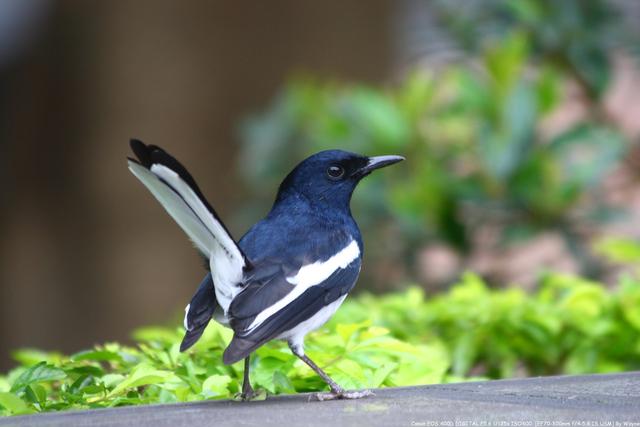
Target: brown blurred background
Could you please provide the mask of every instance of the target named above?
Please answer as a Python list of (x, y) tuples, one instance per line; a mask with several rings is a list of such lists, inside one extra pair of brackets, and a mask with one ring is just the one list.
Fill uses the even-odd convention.
[(90, 1), (4, 0), (0, 7), (5, 33), (0, 35), (0, 97), (0, 174), (3, 183), (0, 195), (0, 370), (10, 366), (9, 350), (25, 346), (73, 352), (93, 343), (126, 339), (134, 326), (167, 321), (186, 302), (203, 274), (200, 260), (181, 231), (126, 169), (129, 137), (136, 137), (165, 147), (188, 165), (210, 199), (237, 237), (245, 230), (229, 216), (244, 194), (236, 173), (237, 125), (240, 118), (265, 104), (291, 72), (308, 71), (331, 77), (377, 82), (389, 79), (392, 60), (390, 34), (393, 16), (392, 1), (270, 2), (194, 1)]

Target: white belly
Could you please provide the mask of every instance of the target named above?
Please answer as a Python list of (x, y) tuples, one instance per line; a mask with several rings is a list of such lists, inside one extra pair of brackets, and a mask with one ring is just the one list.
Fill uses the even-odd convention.
[(279, 335), (277, 338), (287, 340), (290, 344), (298, 349), (302, 355), (304, 344), (304, 337), (310, 332), (319, 328), (327, 322), (337, 310), (347, 296), (346, 294), (320, 310), (310, 318), (304, 321), (293, 328)]

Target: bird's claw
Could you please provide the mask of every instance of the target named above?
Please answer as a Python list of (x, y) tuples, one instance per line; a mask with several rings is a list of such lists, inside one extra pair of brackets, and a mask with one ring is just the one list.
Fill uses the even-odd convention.
[(333, 400), (342, 399), (358, 399), (376, 395), (370, 390), (349, 390), (351, 391), (343, 390), (338, 391), (333, 391), (329, 393), (320, 393), (316, 394), (316, 399), (319, 401)]
[(261, 388), (257, 391), (250, 389), (240, 393), (236, 393), (235, 400), (237, 400), (245, 402), (255, 400), (266, 400), (266, 393)]

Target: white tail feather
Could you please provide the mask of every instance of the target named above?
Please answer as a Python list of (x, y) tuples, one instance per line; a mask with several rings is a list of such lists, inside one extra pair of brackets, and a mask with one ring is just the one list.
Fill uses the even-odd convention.
[(150, 170), (134, 161), (129, 161), (129, 169), (149, 190), (171, 216), (186, 233), (200, 252), (209, 259), (218, 304), (224, 309), (225, 315), (232, 299), (242, 289), (237, 285), (242, 281), (243, 271), (246, 264), (244, 256), (224, 227), (214, 216), (200, 198), (186, 182), (176, 173), (166, 166), (159, 164), (153, 164)]

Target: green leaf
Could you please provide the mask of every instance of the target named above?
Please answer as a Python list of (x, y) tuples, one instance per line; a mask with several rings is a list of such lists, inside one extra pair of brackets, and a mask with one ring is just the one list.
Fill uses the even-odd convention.
[(467, 374), (476, 356), (476, 348), (475, 337), (473, 333), (469, 332), (468, 333), (462, 334), (456, 341), (453, 351), (453, 363), (452, 368), (453, 374), (461, 376)]
[(479, 152), (488, 171), (495, 177), (503, 181), (515, 173), (529, 157), (529, 151), (534, 141), (534, 127), (537, 114), (536, 98), (530, 85), (521, 82), (514, 84), (513, 88), (507, 93), (500, 117), (496, 123), (487, 122), (481, 127)]
[(176, 376), (172, 372), (155, 369), (154, 367), (146, 364), (140, 364), (134, 368), (130, 375), (128, 376), (121, 382), (109, 393), (109, 397), (121, 394), (128, 389), (144, 385), (156, 384), (173, 378)]
[(365, 373), (361, 365), (350, 359), (345, 358), (338, 361), (335, 365), (332, 365), (327, 369), (334, 372), (335, 368), (340, 371), (345, 375), (349, 376), (351, 380), (357, 383), (364, 383), (366, 379)]
[(166, 346), (170, 346), (180, 339), (180, 336), (173, 330), (167, 328), (153, 327), (146, 327), (144, 328), (140, 328), (134, 331), (132, 335), (136, 340), (149, 342), (152, 343), (158, 343)]
[(7, 410), (13, 415), (26, 414), (34, 412), (24, 401), (14, 394), (7, 392), (0, 392), (0, 406), (4, 407)]
[(575, 72), (579, 77), (579, 83), (582, 83), (587, 91), (587, 95), (597, 99), (603, 95), (609, 84), (610, 80), (611, 68), (607, 53), (598, 47), (587, 43), (578, 44), (574, 43), (569, 48), (568, 53), (568, 57)]
[(430, 78), (422, 71), (416, 71), (409, 76), (406, 80), (398, 95), (398, 101), (399, 107), (409, 120), (418, 120), (427, 108), (435, 92), (435, 80)]
[(105, 387), (110, 388), (114, 387), (118, 384), (120, 384), (123, 380), (124, 382), (125, 377), (124, 375), (117, 373), (111, 373), (104, 375), (101, 379), (101, 380)]
[(61, 380), (67, 377), (66, 373), (62, 370), (46, 363), (47, 362), (41, 362), (25, 370), (15, 381), (10, 389), (13, 392), (20, 390), (28, 385), (40, 382), (45, 382)]
[(232, 382), (232, 378), (227, 375), (211, 375), (203, 382), (202, 387), (202, 393), (203, 397), (208, 398), (220, 396), (226, 396), (229, 394), (228, 385)]
[(621, 290), (619, 294), (621, 310), (625, 319), (640, 332), (640, 282), (625, 277), (622, 281)]
[(295, 388), (288, 377), (279, 370), (275, 370), (273, 374), (273, 381), (276, 392), (281, 393), (287, 393), (285, 394), (295, 393)]
[(560, 84), (558, 76), (550, 67), (546, 67), (541, 73), (540, 77), (536, 83), (537, 103), (541, 112), (544, 113), (551, 112), (557, 104), (560, 97)]
[(2, 376), (0, 376), (0, 392), (7, 392), (10, 390), (11, 386), (9, 382), (6, 377)]
[(85, 374), (80, 376), (71, 384), (71, 385), (69, 389), (71, 393), (80, 393), (88, 386), (93, 385), (94, 382), (93, 377)]
[(401, 144), (405, 143), (409, 135), (409, 129), (408, 125), (398, 109), (389, 98), (376, 91), (373, 91), (367, 88), (358, 88), (350, 99), (352, 103), (347, 109), (347, 113), (354, 115), (357, 125), (370, 129), (372, 139), (384, 149), (396, 147)]
[(344, 324), (340, 324), (336, 325), (336, 332), (342, 339), (343, 344), (347, 345), (356, 332), (365, 327), (371, 324), (370, 320), (364, 322), (358, 323)]
[(259, 361), (252, 370), (251, 374), (252, 380), (255, 384), (257, 386), (265, 389), (272, 393), (276, 393), (275, 385), (273, 382), (274, 371), (279, 370), (286, 376), (295, 362), (295, 358), (291, 358), (286, 362), (274, 358), (268, 357), (268, 358), (260, 359)]
[(528, 39), (521, 33), (512, 33), (508, 38), (501, 43), (497, 44), (487, 51), (485, 58), (487, 68), (492, 76), (497, 87), (504, 92), (508, 91), (518, 78), (524, 65), (525, 58), (528, 48)]
[(612, 237), (601, 239), (596, 245), (594, 249), (612, 261), (625, 264), (638, 263), (640, 262), (640, 241), (634, 239), (624, 238), (617, 238)]
[(64, 368), (65, 372), (70, 375), (90, 375), (96, 377), (100, 377), (104, 375), (104, 371), (101, 367), (97, 366), (89, 365), (85, 365), (83, 366), (72, 366)]
[(385, 381), (393, 371), (397, 368), (397, 364), (393, 363), (386, 363), (381, 366), (377, 369), (375, 371), (373, 375), (369, 381), (368, 387), (375, 388), (379, 388)]
[(47, 392), (43, 386), (39, 384), (32, 384), (24, 388), (24, 397), (28, 402), (36, 404), (40, 407), (46, 405)]
[(18, 362), (25, 366), (32, 366), (44, 361), (52, 365), (56, 365), (60, 363), (62, 359), (62, 355), (58, 353), (54, 352), (45, 352), (40, 350), (27, 348), (25, 349), (20, 349), (12, 352), (12, 357)]
[(104, 350), (93, 349), (91, 350), (81, 351), (70, 356), (71, 360), (76, 361), (88, 360), (103, 361), (121, 361), (122, 359), (118, 353), (110, 351)]
[(590, 125), (580, 124), (561, 134), (550, 143), (549, 149), (561, 163), (563, 173), (569, 182), (582, 187), (594, 185), (600, 181), (605, 173), (613, 168), (624, 153), (625, 144), (621, 135), (616, 132), (606, 128)]

